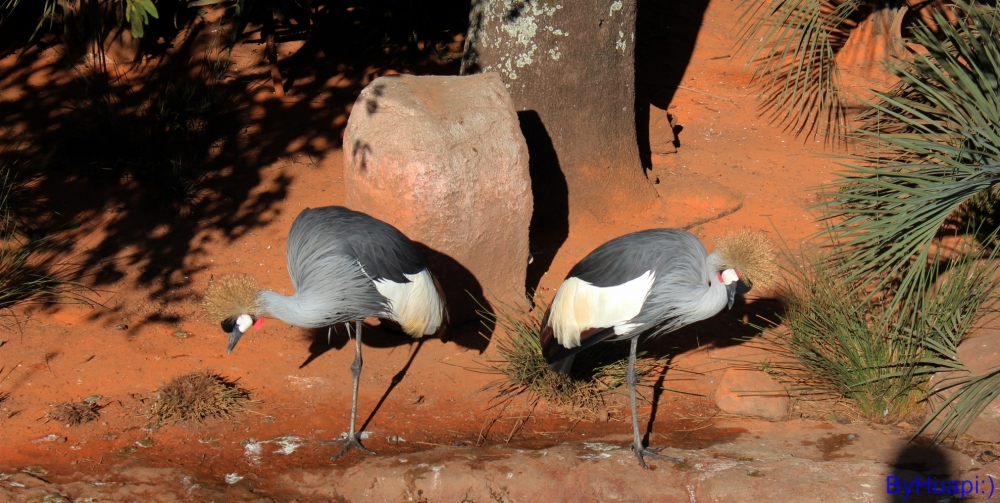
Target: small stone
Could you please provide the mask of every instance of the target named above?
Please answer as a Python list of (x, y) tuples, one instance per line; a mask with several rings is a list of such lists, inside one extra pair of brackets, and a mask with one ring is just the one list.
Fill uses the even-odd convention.
[(675, 145), (676, 137), (674, 132), (673, 117), (666, 110), (658, 108), (654, 105), (650, 105), (649, 110), (649, 141), (652, 154), (662, 155), (676, 153), (677, 149)]
[(72, 503), (71, 500), (60, 494), (56, 493), (52, 493), (44, 496), (31, 498), (25, 501), (25, 503)]
[[(956, 351), (959, 359), (972, 375), (979, 376), (987, 375), (1000, 365), (1000, 330), (991, 330), (963, 340)], [(995, 397), (971, 424), (965, 433), (969, 437), (981, 441), (993, 443), (1000, 443), (1000, 397)], [(947, 379), (968, 376), (968, 373), (948, 372), (939, 372), (932, 376), (929, 389), (933, 389)], [(928, 425), (926, 432), (932, 432), (937, 431), (946, 412), (943, 412)], [(944, 398), (951, 396), (957, 387), (943, 392), (939, 397)]]
[(174, 335), (179, 338), (188, 338), (192, 336), (193, 335), (189, 332), (178, 330), (174, 332)]
[(41, 443), (57, 441), (60, 437), (55, 434), (50, 434), (43, 437), (35, 439), (30, 441), (30, 443)]
[(31, 465), (21, 469), (21, 472), (26, 473), (30, 475), (37, 476), (44, 476), (48, 474), (47, 470), (46, 470), (40, 466), (36, 465)]
[(92, 404), (97, 402), (103, 398), (102, 395), (92, 395), (87, 397), (82, 401), (89, 404)]
[(759, 417), (771, 420), (782, 420), (787, 418), (790, 400), (783, 386), (766, 373), (761, 371), (731, 368), (726, 371), (718, 387), (713, 394), (714, 401), (721, 410), (728, 413)]
[(117, 324), (113, 327), (117, 330), (126, 330), (128, 329), (128, 325), (124, 324)]
[(271, 416), (267, 415), (269, 416), (264, 416), (262, 420), (266, 423), (268, 424), (272, 424), (275, 422), (275, 418), (272, 416)]
[(139, 449), (135, 446), (130, 445), (128, 446), (122, 447), (118, 452), (123, 455), (129, 455), (134, 453)]
[(154, 444), (153, 440), (149, 437), (145, 437), (140, 439), (135, 442), (136, 444), (137, 445), (144, 448), (148, 448), (153, 446)]

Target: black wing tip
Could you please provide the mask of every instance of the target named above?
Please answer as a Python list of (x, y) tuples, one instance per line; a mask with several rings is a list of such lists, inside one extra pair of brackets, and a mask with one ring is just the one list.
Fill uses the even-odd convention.
[(442, 307), (442, 322), (435, 334), (442, 342), (449, 342), (448, 331), (450, 324), (450, 316), (446, 297), (442, 286), (436, 277), (429, 269), (425, 269), (431, 277), (436, 291), (441, 301)]
[(615, 335), (614, 328), (597, 328), (589, 329), (581, 333), (581, 342), (579, 346), (572, 348), (567, 348), (556, 342), (551, 327), (545, 326), (541, 333), (542, 337), (548, 337), (542, 340), (542, 353), (551, 371), (565, 374), (569, 373), (574, 358), (576, 354), (590, 347)]
[(551, 307), (544, 315), (539, 333), (539, 340), (543, 356), (550, 370), (557, 373), (568, 374), (572, 365), (573, 355), (577, 352), (578, 348), (567, 348), (563, 346), (555, 339), (553, 329), (548, 323)]

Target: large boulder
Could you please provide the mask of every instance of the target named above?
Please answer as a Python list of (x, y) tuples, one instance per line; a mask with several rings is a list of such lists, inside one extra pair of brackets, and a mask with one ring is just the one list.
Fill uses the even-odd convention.
[(533, 208), (527, 149), (511, 99), (498, 75), (492, 73), (469, 76), (445, 77), (404, 75), (378, 78), (362, 91), (352, 110), (344, 135), (346, 206), (391, 223), (416, 242), (424, 244), (429, 265), (445, 291), (453, 325), (476, 318), (477, 302), (501, 302), (518, 307), (526, 307), (525, 284), (529, 252), (528, 232)]

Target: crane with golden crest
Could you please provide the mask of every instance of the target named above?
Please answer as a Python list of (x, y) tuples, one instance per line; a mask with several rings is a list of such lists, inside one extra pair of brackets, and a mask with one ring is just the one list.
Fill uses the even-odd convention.
[(543, 355), (551, 370), (569, 374), (576, 353), (603, 341), (631, 340), (631, 346), (627, 372), (634, 440), (631, 447), (643, 468), (647, 468), (644, 455), (677, 462), (681, 460), (659, 454), (658, 450), (644, 447), (640, 439), (636, 406), (636, 384), (635, 359), (639, 339), (661, 336), (698, 321), (712, 317), (727, 307), (732, 308), (739, 281), (761, 288), (768, 288), (776, 276), (777, 264), (769, 243), (762, 233), (745, 230), (727, 233), (716, 240), (718, 249), (709, 255), (701, 242), (689, 232), (677, 229), (651, 229), (622, 236), (601, 245), (573, 267), (558, 290), (541, 324), (540, 341)]
[(205, 295), (203, 306), (208, 315), (219, 322), (233, 324), (228, 346), (229, 353), (249, 328), (261, 329), (265, 315), (275, 317), (290, 325), (305, 328), (322, 328), (345, 322), (350, 336), (350, 322), (355, 321), (356, 356), (352, 365), (353, 387), (350, 428), (343, 439), (326, 443), (343, 444), (343, 448), (331, 458), (336, 459), (352, 447), (374, 455), (359, 443), (355, 429), (359, 382), (362, 366), (362, 319), (375, 317), (395, 322), (407, 334), (415, 338), (442, 334), (449, 318), (441, 286), (427, 268), (423, 257), (412, 241), (391, 225), (368, 215), (337, 206), (303, 210), (290, 227), (287, 243), (287, 266), (295, 293), (289, 296), (261, 289), (249, 275), (224, 276), (213, 282)]

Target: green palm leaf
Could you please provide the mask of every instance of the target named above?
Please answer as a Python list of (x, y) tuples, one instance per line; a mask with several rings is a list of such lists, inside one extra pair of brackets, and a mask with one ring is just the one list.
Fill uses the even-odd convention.
[(998, 11), (956, 2), (959, 22), (952, 26), (940, 12), (934, 15), (943, 35), (940, 39), (923, 23), (912, 28), (913, 41), (921, 48), (911, 50), (912, 60), (890, 64), (890, 69), (902, 80), (899, 86), (887, 93), (876, 93), (877, 99), (862, 116), (864, 124), (853, 134), (863, 145), (853, 162), (843, 164), (849, 169), (836, 184), (837, 191), (823, 209), (831, 224), (826, 237), (838, 247), (838, 255), (847, 266), (848, 279), (877, 278), (876, 291), (892, 282), (899, 282), (898, 296), (905, 296), (919, 285), (916, 275), (927, 266), (929, 248), (944, 223), (970, 199), (1000, 183), (1000, 97), (996, 94), (1000, 72), (1000, 37), (997, 32)]
[(829, 133), (845, 123), (844, 105), (840, 90), (840, 76), (835, 57), (836, 53), (835, 40), (843, 37), (844, 23), (864, 2), (860, 0), (850, 0), (834, 5), (825, 0), (742, 0), (739, 7), (741, 11), (739, 23), (744, 26), (739, 35), (739, 51), (748, 56), (748, 64), (753, 67), (753, 80), (761, 86), (761, 95), (765, 108), (771, 111), (772, 119), (798, 132), (811, 131), (818, 125), (825, 125)]

